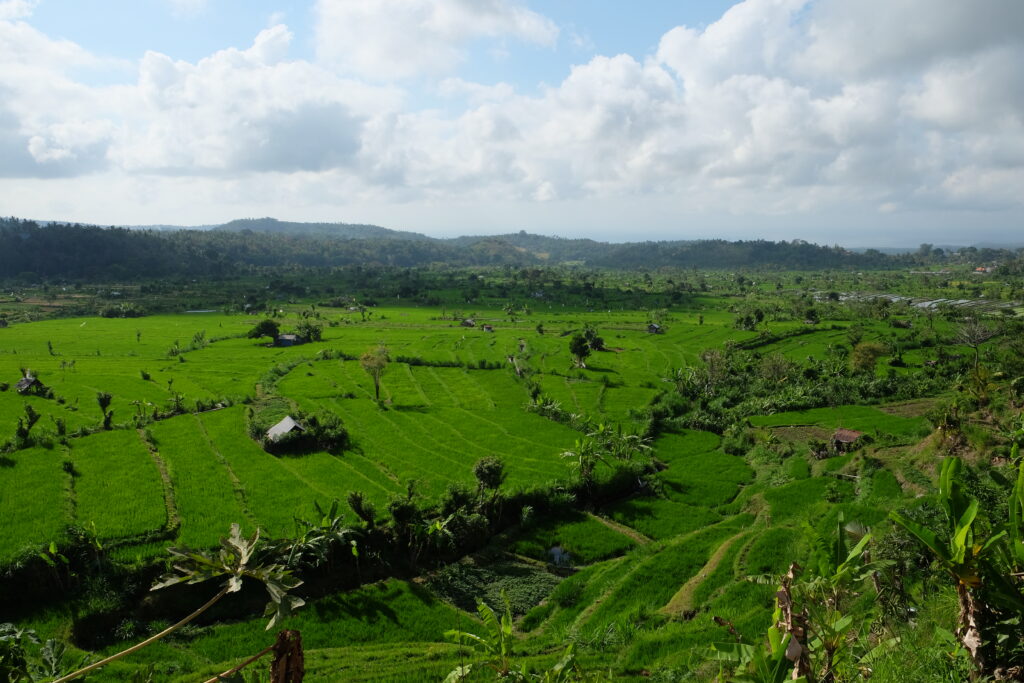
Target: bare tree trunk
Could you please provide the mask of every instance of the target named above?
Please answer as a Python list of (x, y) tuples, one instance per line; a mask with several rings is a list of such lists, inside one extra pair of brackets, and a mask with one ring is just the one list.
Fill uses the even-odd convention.
[(271, 666), (271, 683), (302, 683), (304, 675), (304, 655), (299, 631), (293, 630), (284, 630), (279, 633), (277, 641), (273, 647), (275, 658)]
[(984, 658), (981, 650), (982, 640), (980, 626), (978, 620), (978, 610), (974, 596), (965, 584), (957, 582), (958, 601), (960, 611), (957, 635), (962, 644), (970, 653), (972, 659), (979, 673), (984, 674), (986, 670)]
[(807, 634), (807, 612), (794, 613), (794, 604), (791, 589), (792, 582), (802, 568), (796, 563), (792, 563), (782, 582), (780, 589), (776, 595), (781, 613), (781, 618), (778, 625), (780, 629), (789, 634), (791, 638), (786, 653), (786, 657), (795, 664), (792, 675), (793, 680), (803, 677), (810, 679), (811, 673), (808, 652), (805, 642)]

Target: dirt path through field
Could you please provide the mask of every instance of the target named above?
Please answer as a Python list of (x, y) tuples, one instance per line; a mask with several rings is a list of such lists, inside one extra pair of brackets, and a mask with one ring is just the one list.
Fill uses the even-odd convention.
[(651, 543), (652, 539), (627, 526), (618, 523), (598, 515), (587, 512), (588, 516), (613, 530), (632, 539), (640, 545), (647, 545)]
[(733, 543), (745, 536), (747, 532), (743, 531), (723, 542), (715, 551), (701, 570), (687, 581), (664, 607), (658, 610), (662, 613), (671, 616), (679, 616), (693, 608), (693, 597), (697, 588), (709, 575), (715, 571)]

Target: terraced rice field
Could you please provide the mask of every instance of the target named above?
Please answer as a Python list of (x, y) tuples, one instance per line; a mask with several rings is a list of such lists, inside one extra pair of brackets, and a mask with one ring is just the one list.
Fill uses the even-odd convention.
[[(498, 314), (478, 313), (479, 320), (494, 320), (495, 333), (459, 327), (422, 309), (394, 309), (365, 324), (355, 315), (337, 315), (338, 325), (324, 327), (324, 342), (288, 348), (266, 347), (265, 341), (244, 338), (254, 319), (215, 313), (149, 317), (131, 320), (91, 318), (19, 325), (0, 331), (0, 380), (10, 386), (0, 393), (0, 435), (12, 433), (27, 404), (41, 416), (33, 432), (53, 447), (21, 452), (0, 471), (1, 506), (20, 510), (22, 498), (38, 511), (10, 514), (0, 559), (58, 536), (65, 524), (95, 525), (101, 539), (146, 545), (154, 536), (198, 546), (211, 546), (233, 520), (260, 527), (270, 534), (290, 533), (296, 516), (309, 515), (314, 501), (327, 502), (359, 489), (380, 509), (412, 479), (427, 499), (438, 497), (452, 481), (473, 484), (472, 465), (481, 457), (498, 454), (506, 461), (509, 487), (526, 487), (566, 477), (571, 469), (557, 454), (570, 447), (579, 433), (522, 409), (529, 396), (505, 359), (523, 353), (544, 391), (574, 412), (630, 427), (631, 412), (655, 398), (659, 381), (670, 369), (695, 359), (700, 347), (734, 335), (725, 325), (680, 322), (663, 335), (649, 335), (635, 313), (566, 314), (544, 323), (550, 332), (537, 334), (534, 321), (507, 322)], [(270, 388), (297, 409), (326, 409), (340, 416), (351, 435), (351, 448), (341, 454), (313, 453), (294, 458), (270, 456), (247, 436), (243, 403), (261, 395), (268, 370), (281, 365), (292, 368)], [(429, 365), (391, 364), (382, 382), (383, 407), (372, 402), (373, 383), (356, 361), (322, 360), (338, 353), (354, 357), (383, 340), (393, 357), (412, 356)], [(587, 370), (572, 369), (562, 332), (581, 328), (587, 322), (603, 325), (610, 352), (596, 354)], [(26, 367), (54, 392), (52, 398), (19, 395), (12, 389)], [(103, 430), (97, 393), (111, 393), (112, 431)], [(145, 435), (134, 428), (134, 416), (187, 412), (148, 424)], [(672, 504), (690, 504), (684, 495)], [(187, 414), (198, 404), (203, 412)]]
[[(94, 527), (101, 540), (139, 562), (161, 554), (169, 542), (211, 548), (232, 522), (276, 536), (293, 533), (296, 517), (310, 517), (314, 506), (360, 490), (380, 511), (414, 479), (424, 499), (435, 502), (452, 482), (475, 486), (472, 467), (481, 457), (499, 455), (505, 462), (509, 490), (566, 479), (573, 471), (559, 455), (581, 437), (578, 431), (524, 410), (530, 392), (506, 360), (512, 354), (526, 364), (544, 394), (570, 412), (631, 430), (635, 413), (657, 397), (672, 369), (696, 363), (702, 350), (756, 336), (731, 328), (731, 315), (721, 310), (682, 311), (660, 336), (646, 333), (644, 312), (552, 313), (513, 323), (497, 312), (477, 313), (478, 322), (493, 321), (495, 333), (463, 328), (424, 309), (387, 309), (370, 324), (343, 312), (329, 312), (322, 343), (277, 349), (243, 336), (256, 320), (247, 316), (187, 315), (124, 320), (80, 319), (21, 325), (0, 331), (0, 380), (13, 384), (28, 366), (55, 392), (51, 399), (0, 392), (0, 436), (8, 438), (28, 404), (42, 416), (37, 426), (51, 446), (21, 450), (0, 461), (0, 564), (62, 537), (68, 524)], [(700, 650), (721, 615), (747, 636), (761, 631), (774, 589), (744, 578), (782, 572), (804, 543), (803, 526), (844, 512), (870, 521), (872, 507), (908, 495), (891, 471), (878, 468), (864, 485), (836, 476), (852, 462), (848, 455), (820, 464), (801, 452), (790, 456), (767, 477), (751, 460), (726, 453), (718, 434), (685, 430), (660, 436), (652, 453), (663, 467), (660, 489), (591, 510), (533, 522), (505, 540), (518, 561), (544, 563), (555, 545), (568, 553), (573, 567), (549, 597), (519, 620), (527, 660), (547, 664), (569, 638), (584, 644), (586, 661), (638, 673), (651, 662), (689, 667), (681, 652)], [(308, 660), (325, 680), (439, 680), (466, 656), (443, 639), (444, 630), (479, 628), (474, 617), (444, 602), (418, 584), (392, 580), (312, 602), (291, 626), (302, 630)], [(111, 666), (102, 680), (130, 680), (139, 663), (212, 676), (265, 646), (262, 620), (253, 619), (199, 629), (186, 648), (170, 642), (154, 647), (130, 666)], [(285, 410), (330, 411), (341, 418), (350, 435), (350, 446), (339, 453), (269, 454), (247, 434), (246, 405), (270, 399)], [(842, 406), (750, 418), (760, 428), (831, 431), (841, 426), (909, 441), (928, 427), (920, 409)], [(593, 353), (585, 369), (572, 368), (565, 335), (589, 322), (599, 325), (609, 351)], [(414, 362), (390, 362), (377, 404), (372, 381), (354, 358), (383, 340), (393, 359), (403, 355)], [(820, 354), (844, 333), (825, 329), (762, 348), (795, 357)], [(112, 393), (113, 429), (103, 430), (96, 392)], [(139, 429), (132, 416), (165, 413)], [(57, 419), (66, 425), (64, 439), (56, 433)], [(204, 330), (207, 342), (190, 344)]]

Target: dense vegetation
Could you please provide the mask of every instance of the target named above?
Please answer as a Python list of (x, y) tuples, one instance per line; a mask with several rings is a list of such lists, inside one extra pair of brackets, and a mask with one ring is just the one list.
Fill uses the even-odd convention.
[[(524, 680), (652, 679), (657, 680), (782, 680), (795, 670), (807, 680), (925, 681), (1020, 677), (1024, 496), (1020, 462), (1024, 362), (1014, 255), (1004, 254), (995, 273), (973, 274), (979, 262), (927, 250), (902, 262), (944, 262), (943, 272), (877, 271), (609, 270), (583, 266), (478, 268), (366, 266), (246, 270), (231, 256), (219, 280), (135, 281), (103, 271), (67, 271), (45, 284), (4, 267), (10, 286), (0, 299), (0, 624), (0, 670), (11, 680), (49, 680), (154, 635), (215, 597), (213, 607), (155, 644), (90, 674), (90, 680), (201, 680), (231, 669), (273, 642), (260, 615), (269, 582), (274, 613), (302, 634), (308, 680), (472, 680), (492, 680), (496, 672)], [(171, 260), (236, 234), (105, 231), (114, 244), (162, 244)], [(74, 239), (82, 227), (37, 228), (9, 222), (4, 230)], [(271, 236), (284, 245), (349, 244), (331, 237)], [(281, 438), (269, 434), (287, 416), (301, 427)], [(179, 548), (174, 572), (148, 591), (170, 564), (166, 546)], [(274, 343), (287, 332), (309, 340), (294, 346)], [(237, 244), (265, 244), (247, 233)], [(410, 246), (427, 240), (382, 238)]]
[(138, 230), (66, 224), (39, 225), (31, 220), (0, 219), (0, 277), (34, 283), (44, 280), (121, 281), (127, 279), (236, 276), (262, 268), (289, 267), (324, 268), (357, 265), (410, 267), (443, 264), (458, 266), (585, 264), (596, 268), (677, 268), (874, 269), (916, 265), (1015, 262), (1019, 270), (1020, 251), (967, 248), (949, 254), (926, 245), (913, 254), (886, 255), (874, 249), (859, 254), (837, 246), (827, 247), (796, 240), (791, 242), (702, 240), (611, 244), (587, 240), (568, 240), (521, 233), (490, 237), (476, 237), (445, 240), (365, 225), (288, 223), (268, 219), (235, 221), (211, 230)]

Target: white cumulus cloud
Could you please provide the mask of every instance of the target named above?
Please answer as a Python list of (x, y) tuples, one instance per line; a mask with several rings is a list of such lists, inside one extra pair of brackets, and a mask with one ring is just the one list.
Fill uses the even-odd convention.
[(512, 38), (540, 45), (553, 45), (558, 35), (558, 28), (551, 20), (527, 8), (514, 0), (376, 0), (369, 2), (358, 0), (318, 0), (316, 7), (317, 20), (316, 41), (318, 58), (344, 72), (379, 80), (404, 79), (423, 74), (443, 75), (461, 62), (466, 56), (465, 50), (467, 42), (481, 38)]
[[(150, 51), (132, 66), (138, 77), (117, 86), (92, 86), (75, 79), (76, 70), (104, 63), (81, 47), (40, 33), (13, 11), (0, 24), (0, 177), (38, 179), (40, 197), (56, 187), (65, 199), (76, 176), (107, 174), (123, 179), (109, 186), (168, 206), (183, 187), (227, 204), (347, 206), (353, 202), (444, 207), (460, 202), (519, 204), (600, 201), (626, 206), (667, 205), (690, 212), (754, 216), (850, 214), (897, 216), (904, 212), (1024, 211), (1024, 7), (1018, 0), (863, 0), (744, 0), (706, 28), (668, 27), (651, 55), (599, 55), (570, 68), (559, 82), (527, 94), (506, 83), (474, 83), (451, 75), (473, 41), (484, 39), (551, 45), (559, 33), (553, 22), (515, 0), (318, 0), (315, 62), (290, 57), (292, 32), (282, 24), (265, 29), (244, 49), (224, 49), (193, 63)], [(380, 85), (381, 81), (425, 77), (425, 91), (445, 98), (445, 109), (417, 108), (408, 83)]]
[(19, 19), (25, 18), (31, 15), (39, 0), (2, 0), (0, 3), (0, 21)]

